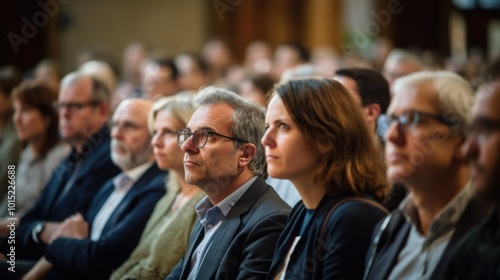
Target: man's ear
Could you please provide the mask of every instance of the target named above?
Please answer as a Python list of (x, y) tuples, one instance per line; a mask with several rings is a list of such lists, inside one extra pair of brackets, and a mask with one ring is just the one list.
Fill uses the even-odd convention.
[(103, 116), (107, 119), (111, 118), (110, 117), (111, 112), (110, 105), (107, 103), (104, 102), (100, 103), (98, 107), (99, 113), (99, 114)]
[(463, 150), (462, 152), (462, 147), (466, 140), (467, 139), (465, 135), (461, 135), (461, 134), (457, 136), (458, 138), (458, 144), (456, 148), (454, 153), (455, 157), (459, 159), (463, 159), (464, 157)]
[(251, 143), (244, 143), (240, 149), (239, 154), (239, 158), (238, 158), (240, 166), (247, 166), (253, 158), (255, 155), (257, 151), (257, 149), (255, 145)]
[(366, 120), (369, 122), (376, 122), (376, 121), (378, 117), (381, 113), (381, 109), (379, 104), (373, 103), (372, 103), (365, 106), (364, 105), (364, 109), (366, 116)]

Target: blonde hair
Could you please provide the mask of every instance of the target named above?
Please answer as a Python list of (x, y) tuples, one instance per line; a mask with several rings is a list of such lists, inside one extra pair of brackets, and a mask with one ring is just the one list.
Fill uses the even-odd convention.
[(194, 112), (194, 109), (191, 103), (191, 98), (184, 96), (171, 96), (167, 97), (164, 97), (155, 102), (153, 105), (148, 118), (148, 128), (151, 134), (153, 134), (153, 128), (155, 119), (157, 115), (160, 111), (167, 110), (171, 112), (175, 117), (185, 125), (189, 122)]

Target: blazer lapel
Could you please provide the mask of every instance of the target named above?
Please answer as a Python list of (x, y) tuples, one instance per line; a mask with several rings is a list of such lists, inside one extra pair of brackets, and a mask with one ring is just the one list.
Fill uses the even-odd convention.
[(99, 192), (93, 200), (91, 207), (89, 209), (86, 217), (89, 224), (90, 225), (92, 225), (93, 221), (95, 218), (97, 214), (113, 191), (114, 187), (113, 180), (111, 179), (103, 186), (102, 191)]
[[(55, 202), (57, 197), (62, 191), (66, 182), (70, 179), (72, 169), (68, 166), (69, 164), (69, 157), (63, 161), (53, 173), (49, 183), (48, 183), (46, 188), (48, 192), (47, 203), (50, 207), (45, 207), (46, 213), (55, 206)], [(44, 216), (48, 214), (44, 213)]]
[[(127, 210), (129, 205), (133, 202), (142, 189), (142, 187), (147, 185), (150, 179), (158, 174), (158, 172), (162, 172), (158, 168), (156, 164), (154, 164), (148, 168), (144, 174), (135, 182), (131, 188), (127, 193), (123, 199), (112, 213), (103, 229), (103, 232), (106, 232), (109, 227), (114, 227), (118, 220), (121, 215)], [(111, 192), (106, 196), (106, 198), (113, 192)], [(102, 205), (97, 209), (101, 208)]]
[(202, 264), (198, 273), (198, 279), (211, 279), (216, 270), (219, 266), (229, 246), (232, 241), (241, 222), (239, 218), (237, 219), (233, 219), (223, 222), (217, 231), (211, 244), (210, 247), (206, 253)]
[(188, 276), (190, 271), (191, 265), (191, 260), (194, 252), (203, 239), (204, 235), (204, 231), (203, 227), (199, 221), (195, 224), (195, 225), (192, 231), (192, 233), (190, 237), (190, 242), (185, 259), (184, 260), (183, 266), (180, 279), (187, 279)]
[[(241, 223), (242, 216), (246, 214), (258, 198), (265, 193), (268, 187), (264, 180), (259, 176), (255, 181), (242, 196), (231, 209), (223, 222), (217, 230), (210, 246), (205, 255), (205, 257), (198, 273), (197, 279), (211, 279), (219, 266), (229, 246), (233, 240)], [(190, 251), (190, 256), (193, 254)]]

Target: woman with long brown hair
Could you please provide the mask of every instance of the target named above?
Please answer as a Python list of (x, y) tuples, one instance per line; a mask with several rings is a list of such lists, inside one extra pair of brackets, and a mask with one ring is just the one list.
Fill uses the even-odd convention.
[(325, 79), (306, 79), (289, 81), (277, 86), (271, 98), (266, 115), (266, 132), (261, 141), (265, 145), (269, 176), (291, 180), (302, 198), (293, 209), (286, 227), (279, 240), (268, 279), (362, 279), (365, 256), (370, 244), (372, 231), (379, 220), (385, 216), (386, 210), (378, 203), (383, 200), (388, 190), (388, 184), (385, 177), (385, 168), (359, 106), (348, 91), (337, 81)]

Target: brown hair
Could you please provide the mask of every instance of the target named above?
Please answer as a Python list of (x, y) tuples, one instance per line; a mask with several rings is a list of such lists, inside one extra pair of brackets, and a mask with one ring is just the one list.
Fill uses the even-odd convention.
[(41, 159), (45, 157), (48, 151), (56, 145), (59, 139), (58, 128), (58, 115), (53, 108), (53, 104), (56, 100), (55, 98), (56, 94), (47, 86), (33, 82), (25, 82), (13, 90), (12, 100), (17, 100), (36, 109), (45, 117), (49, 120), (49, 124), (46, 130), (46, 138), (41, 150), (40, 155)]
[(371, 195), (379, 201), (383, 201), (388, 191), (388, 183), (385, 176), (385, 166), (377, 150), (376, 145), (367, 125), (360, 106), (346, 89), (337, 80), (321, 79), (303, 79), (291, 80), (276, 86), (274, 94), (280, 97), (292, 119), (297, 125), (300, 131), (304, 134), (306, 142), (315, 157), (319, 159), (320, 167), (314, 179), (325, 186), (328, 195), (337, 195), (341, 193), (362, 194), (366, 193)]

